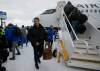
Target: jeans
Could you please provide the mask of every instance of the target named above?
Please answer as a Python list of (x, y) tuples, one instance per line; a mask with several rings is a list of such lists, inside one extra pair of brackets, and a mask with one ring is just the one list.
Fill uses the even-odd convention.
[(16, 41), (13, 41), (12, 44), (12, 57), (16, 58), (15, 57), (15, 48), (17, 51), (17, 53), (21, 53), (20, 52), (18, 48), (18, 45)]

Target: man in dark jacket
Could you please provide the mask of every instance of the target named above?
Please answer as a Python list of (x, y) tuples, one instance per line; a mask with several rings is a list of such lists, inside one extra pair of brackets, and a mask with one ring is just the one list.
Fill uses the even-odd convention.
[(33, 23), (34, 21), (34, 26), (31, 27), (28, 32), (28, 39), (31, 43), (34, 49), (34, 55), (35, 65), (36, 69), (39, 69), (38, 63), (41, 63), (40, 58), (41, 57), (43, 53), (43, 48), (44, 50), (43, 45), (44, 47), (44, 41), (46, 38), (47, 37), (46, 34), (44, 27), (39, 23), (39, 19), (37, 16), (35, 19), (34, 17)]

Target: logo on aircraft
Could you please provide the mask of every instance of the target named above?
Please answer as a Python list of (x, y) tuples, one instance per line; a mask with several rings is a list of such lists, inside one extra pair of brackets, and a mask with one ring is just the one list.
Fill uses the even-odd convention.
[(77, 4), (77, 7), (80, 8), (100, 8), (97, 4), (83, 4), (85, 5), (81, 4)]

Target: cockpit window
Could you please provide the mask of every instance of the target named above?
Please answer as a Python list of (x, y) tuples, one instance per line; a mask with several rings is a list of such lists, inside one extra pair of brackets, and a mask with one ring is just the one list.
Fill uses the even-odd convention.
[(48, 10), (47, 10), (43, 13), (41, 14), (51, 14), (56, 12), (56, 9), (50, 9)]

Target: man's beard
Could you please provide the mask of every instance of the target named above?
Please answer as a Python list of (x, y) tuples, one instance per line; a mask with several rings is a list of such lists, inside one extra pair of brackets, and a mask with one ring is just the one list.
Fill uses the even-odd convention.
[(37, 30), (39, 27), (39, 25), (34, 25)]

